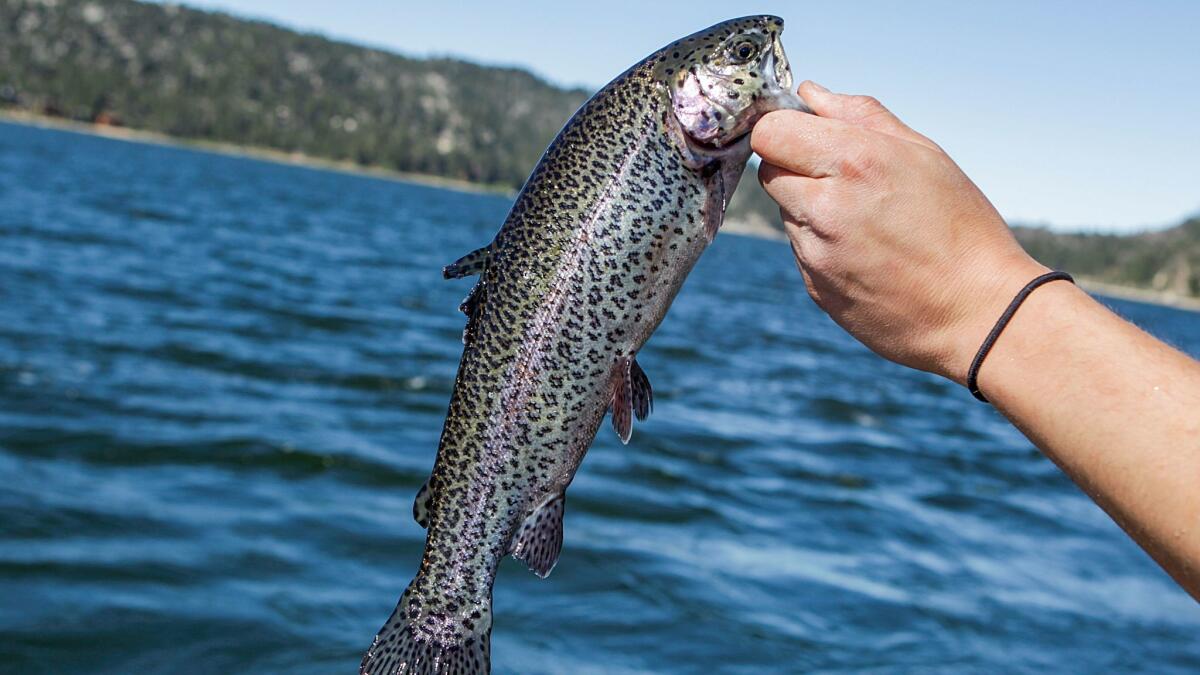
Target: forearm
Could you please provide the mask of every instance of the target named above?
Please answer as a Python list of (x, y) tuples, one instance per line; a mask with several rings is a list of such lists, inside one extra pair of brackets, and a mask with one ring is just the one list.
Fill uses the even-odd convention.
[(1193, 596), (1200, 600), (1200, 364), (1130, 325), (1068, 282), (1054, 282), (1035, 291), (1023, 304), (982, 365), (979, 385), (988, 399), (1098, 503)]
[[(840, 325), (882, 357), (964, 383), (971, 360), (990, 329), (1021, 286), (1047, 270), (1025, 253), (987, 198), (937, 145), (901, 122), (873, 98), (840, 95), (806, 82), (799, 91), (817, 116), (787, 110), (768, 114), (753, 130), (752, 145), (763, 159), (759, 180), (780, 205), (800, 270), (811, 297)], [(984, 395), (1066, 472), (1195, 597), (1200, 601), (1200, 365), (1128, 324), (1068, 282), (1056, 281), (1037, 289), (1020, 308), (984, 362), (978, 380)]]

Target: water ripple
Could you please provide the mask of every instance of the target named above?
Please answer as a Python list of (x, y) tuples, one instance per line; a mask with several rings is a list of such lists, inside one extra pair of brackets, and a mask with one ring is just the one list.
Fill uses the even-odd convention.
[[(0, 663), (14, 672), (349, 672), (419, 562), (424, 533), (411, 519), (411, 499), (429, 471), (461, 351), (459, 302), (470, 283), (441, 281), (440, 267), (488, 240), (508, 209), (506, 199), (0, 124), (0, 444)], [(543, 582), (508, 560), (496, 585), (494, 653), (498, 673), (1155, 671), (1200, 670), (1200, 610), (1092, 504), (989, 407), (979, 405), (954, 384), (883, 362), (847, 336), (807, 300), (786, 246), (723, 235), (701, 261), (665, 322), (639, 358), (656, 387), (656, 410), (624, 447), (605, 425), (567, 497), (565, 552), (553, 576)], [(1196, 314), (1119, 302), (1122, 313), (1194, 354), (1200, 353)]]

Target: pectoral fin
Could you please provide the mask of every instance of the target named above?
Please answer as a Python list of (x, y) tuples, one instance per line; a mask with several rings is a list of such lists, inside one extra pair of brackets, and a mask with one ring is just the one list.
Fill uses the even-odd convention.
[(550, 574), (559, 557), (563, 541), (563, 521), (565, 493), (558, 493), (552, 495), (545, 500), (523, 521), (514, 537), (510, 552), (514, 558), (524, 561), (537, 576), (544, 578)]
[(728, 199), (732, 192), (732, 187), (736, 187), (736, 182), (728, 191), (726, 184), (726, 173), (721, 162), (713, 162), (703, 170), (707, 195), (702, 211), (704, 221), (706, 237), (709, 243), (713, 241), (723, 221)]

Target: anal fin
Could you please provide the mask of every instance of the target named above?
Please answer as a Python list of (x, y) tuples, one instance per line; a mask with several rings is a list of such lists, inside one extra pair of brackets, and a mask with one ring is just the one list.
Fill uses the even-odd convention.
[(561, 492), (550, 496), (531, 512), (522, 523), (514, 537), (510, 552), (514, 558), (521, 560), (540, 578), (547, 578), (557, 562), (563, 544), (563, 521), (565, 494)]
[(639, 420), (645, 420), (652, 409), (652, 388), (647, 377), (633, 355), (622, 358), (616, 365), (612, 389), (611, 413), (612, 425), (623, 443), (628, 443), (632, 430), (632, 421), (635, 416)]

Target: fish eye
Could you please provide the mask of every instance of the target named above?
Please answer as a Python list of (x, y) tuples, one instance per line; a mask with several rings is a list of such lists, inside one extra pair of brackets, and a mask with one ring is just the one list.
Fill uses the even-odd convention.
[(756, 56), (759, 50), (758, 45), (749, 40), (740, 40), (732, 45), (730, 49), (730, 54), (734, 61), (741, 63), (746, 62)]

